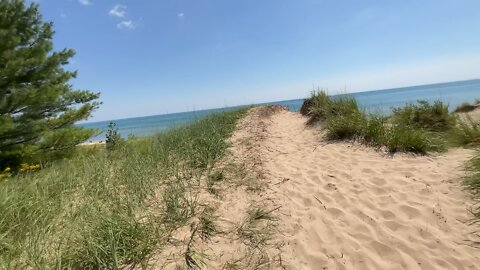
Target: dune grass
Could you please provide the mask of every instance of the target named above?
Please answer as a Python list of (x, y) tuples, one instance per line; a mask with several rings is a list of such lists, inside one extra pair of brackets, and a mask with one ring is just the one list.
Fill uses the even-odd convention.
[(460, 113), (470, 112), (476, 109), (480, 104), (480, 99), (476, 99), (474, 103), (475, 104), (470, 104), (469, 102), (465, 102), (459, 105), (453, 112)]
[(477, 219), (473, 222), (480, 223), (480, 151), (477, 151), (476, 155), (467, 163), (467, 175), (464, 179), (464, 184), (468, 190), (470, 190), (474, 197), (476, 203), (473, 205), (471, 211)]
[(431, 131), (440, 132), (448, 131), (456, 126), (457, 117), (449, 112), (448, 105), (439, 100), (430, 103), (424, 100), (419, 100), (416, 104), (412, 103), (408, 104), (403, 107), (393, 109), (393, 120), (397, 125), (409, 127), (417, 129), (423, 129)]
[(418, 104), (411, 104), (403, 108), (394, 110), (393, 116), (387, 117), (376, 114), (368, 114), (358, 106), (354, 98), (344, 95), (333, 97), (329, 96), (322, 90), (313, 92), (310, 101), (310, 107), (308, 111), (309, 123), (322, 122), (327, 132), (327, 138), (331, 140), (351, 140), (377, 147), (385, 147), (391, 152), (402, 151), (406, 152), (425, 153), (429, 151), (441, 151), (446, 148), (441, 137), (434, 134), (438, 129), (442, 130), (455, 124), (456, 118), (448, 114), (448, 108), (442, 102), (437, 102), (432, 105), (422, 101)]
[(467, 116), (459, 116), (458, 114), (449, 112), (448, 106), (440, 101), (429, 102), (420, 100), (416, 103), (412, 103), (399, 108), (394, 108), (391, 116), (385, 116), (378, 114), (371, 114), (366, 112), (358, 106), (354, 98), (344, 95), (332, 97), (327, 95), (323, 90), (314, 91), (302, 108), (303, 114), (309, 117), (308, 124), (320, 122), (327, 132), (327, 138), (331, 140), (352, 140), (376, 147), (383, 147), (392, 152), (411, 152), (423, 154), (434, 151), (444, 151), (449, 147), (480, 145), (480, 124)]
[[(190, 192), (190, 187), (198, 185), (200, 180), (223, 154), (228, 145), (225, 139), (233, 132), (237, 120), (244, 114), (245, 109), (211, 116), (185, 127), (175, 129), (166, 133), (143, 139), (129, 140), (113, 151), (102, 149), (83, 148), (71, 159), (53, 163), (38, 172), (21, 174), (0, 180), (0, 269), (18, 269), (22, 268), (45, 269), (114, 269), (127, 267), (146, 266), (153, 251), (162, 248), (171, 232), (176, 228), (185, 224), (195, 215), (203, 213), (202, 233), (206, 238), (214, 228), (210, 211), (201, 211), (196, 196)], [(218, 180), (218, 175), (212, 178)]]

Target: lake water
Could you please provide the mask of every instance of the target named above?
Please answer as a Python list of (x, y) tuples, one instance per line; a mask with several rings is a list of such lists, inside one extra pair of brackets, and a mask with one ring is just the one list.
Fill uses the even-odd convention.
[[(390, 112), (392, 107), (400, 107), (408, 103), (424, 100), (433, 101), (438, 99), (446, 102), (451, 110), (455, 109), (458, 105), (464, 102), (472, 102), (476, 99), (480, 99), (480, 79), (464, 81), (436, 84), (381, 90), (347, 94), (354, 97), (360, 106), (371, 112), (386, 114)], [(232, 107), (207, 110), (160, 115), (142, 117), (114, 120), (121, 135), (125, 137), (131, 134), (137, 136), (147, 136), (164, 131), (176, 126), (181, 126), (197, 119), (200, 119), (210, 114), (234, 109), (239, 107)], [(287, 107), (293, 111), (298, 111), (302, 105), (303, 99), (298, 99), (294, 100), (290, 100), (258, 104), (261, 105), (282, 105)], [(93, 128), (105, 131), (110, 121), (103, 121), (101, 122), (84, 123), (78, 125), (88, 128)], [(100, 141), (105, 139), (105, 133), (103, 132), (90, 140), (92, 141)]]

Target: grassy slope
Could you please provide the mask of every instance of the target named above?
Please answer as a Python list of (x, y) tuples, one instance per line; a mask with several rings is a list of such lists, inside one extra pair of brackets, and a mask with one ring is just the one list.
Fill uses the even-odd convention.
[(102, 150), (86, 148), (72, 159), (56, 163), (37, 173), (16, 176), (0, 183), (0, 269), (32, 268), (39, 269), (57, 268), (66, 269), (113, 269), (125, 266), (145, 265), (151, 253), (164, 245), (169, 234), (176, 228), (183, 225), (198, 212), (196, 198), (189, 193), (189, 187), (198, 184), (200, 178), (222, 155), (227, 147), (226, 138), (233, 132), (236, 122), (246, 111), (242, 110), (211, 116), (205, 119), (154, 137), (129, 141), (120, 149), (110, 152)]

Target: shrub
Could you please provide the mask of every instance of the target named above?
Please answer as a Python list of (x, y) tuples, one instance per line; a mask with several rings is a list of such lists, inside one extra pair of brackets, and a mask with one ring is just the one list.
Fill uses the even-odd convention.
[(435, 131), (446, 131), (454, 127), (456, 123), (456, 116), (449, 114), (448, 106), (441, 101), (438, 100), (431, 104), (427, 101), (423, 100), (419, 100), (416, 104), (409, 104), (401, 108), (393, 108), (393, 119), (394, 123), (405, 127), (420, 128)]
[(106, 149), (109, 150), (113, 150), (117, 148), (122, 144), (123, 140), (121, 137), (120, 133), (119, 133), (115, 123), (114, 122), (110, 122), (106, 133)]

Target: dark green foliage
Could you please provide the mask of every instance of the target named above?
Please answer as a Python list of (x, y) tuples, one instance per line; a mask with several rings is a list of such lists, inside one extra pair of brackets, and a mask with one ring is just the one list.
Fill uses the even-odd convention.
[(106, 149), (109, 150), (113, 150), (117, 148), (123, 143), (123, 139), (121, 137), (120, 133), (119, 133), (115, 123), (111, 122), (110, 122), (108, 126), (108, 128), (106, 132)]
[(68, 81), (76, 76), (76, 72), (67, 71), (63, 67), (74, 54), (73, 50), (66, 49), (59, 51), (53, 51), (53, 36), (52, 23), (43, 23), (37, 4), (26, 5), (22, 0), (2, 0), (0, 6), (0, 168), (7, 166), (17, 167), (20, 162), (34, 159), (39, 160), (46, 152), (53, 157), (87, 139), (92, 135), (94, 131), (81, 129), (72, 125), (77, 121), (88, 118), (93, 110), (97, 108), (99, 103), (95, 101), (100, 95), (83, 90), (73, 90)]
[(454, 127), (456, 123), (456, 117), (449, 113), (448, 107), (449, 106), (438, 100), (431, 104), (427, 101), (423, 100), (419, 100), (416, 104), (409, 104), (401, 108), (393, 108), (393, 121), (397, 124), (403, 126), (408, 126), (414, 128), (420, 128), (432, 131), (446, 131)]

